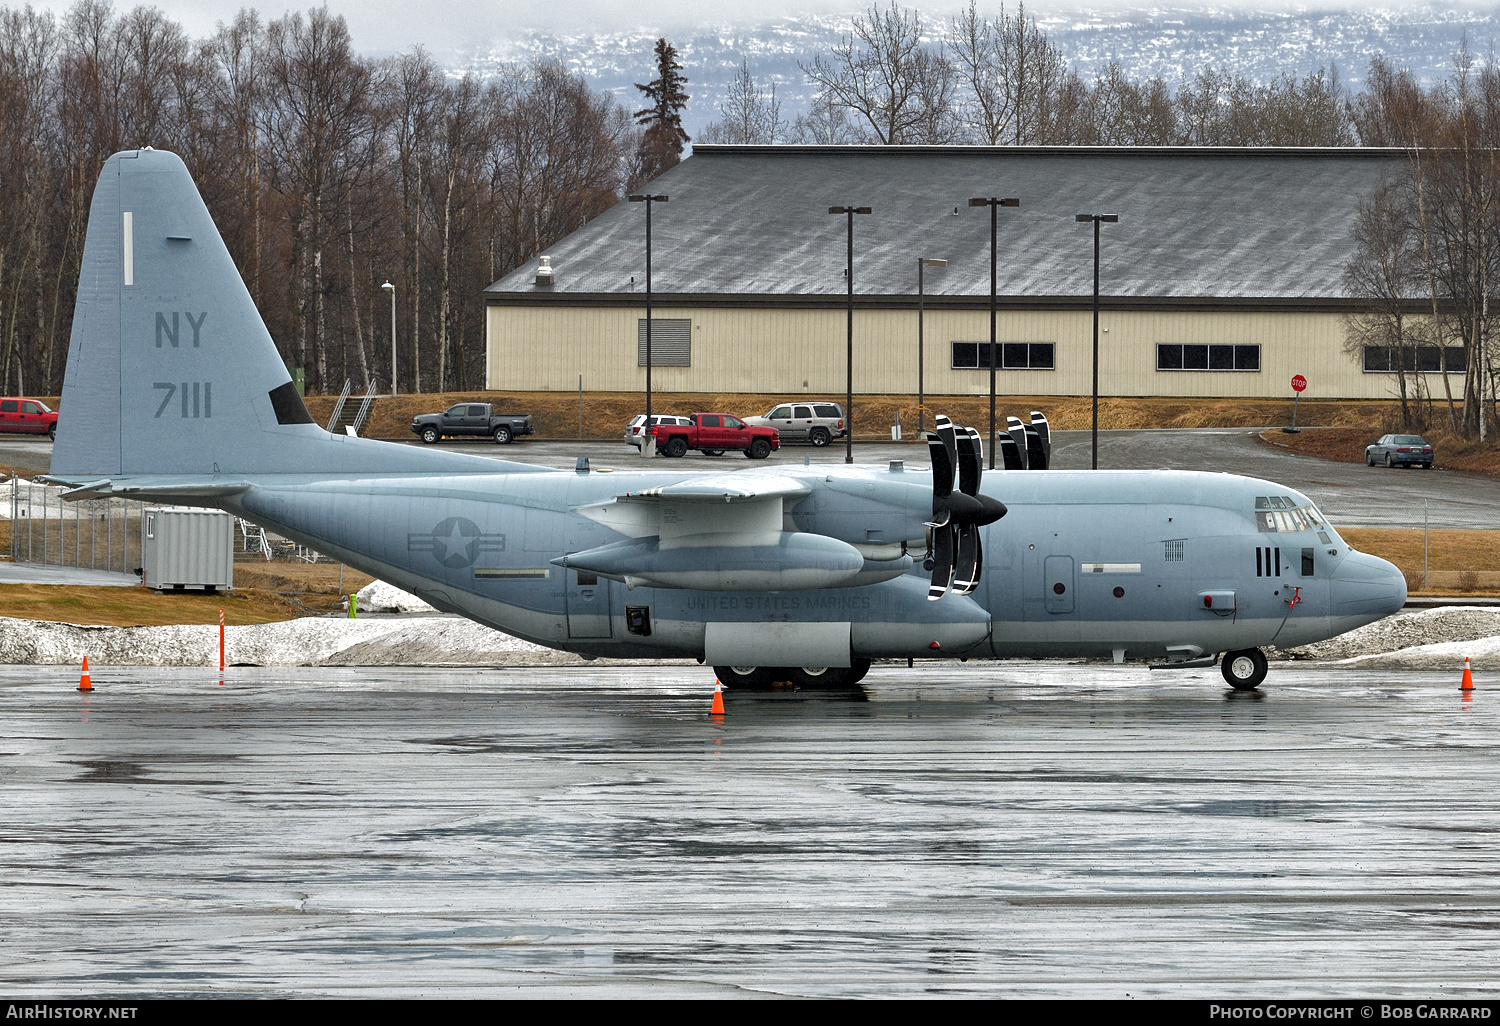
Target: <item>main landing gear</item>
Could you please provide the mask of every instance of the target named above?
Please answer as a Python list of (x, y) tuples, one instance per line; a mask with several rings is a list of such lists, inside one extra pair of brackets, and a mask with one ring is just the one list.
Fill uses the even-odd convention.
[(849, 668), (825, 667), (782, 667), (714, 666), (714, 671), (719, 681), (732, 690), (737, 689), (756, 691), (770, 690), (777, 682), (788, 682), (803, 690), (847, 690), (855, 688), (870, 670), (870, 659), (854, 657)]
[(1224, 678), (1231, 687), (1239, 691), (1250, 691), (1258, 687), (1264, 680), (1267, 674), (1268, 664), (1266, 656), (1258, 649), (1248, 649), (1227, 652), (1222, 656), (1221, 671)]

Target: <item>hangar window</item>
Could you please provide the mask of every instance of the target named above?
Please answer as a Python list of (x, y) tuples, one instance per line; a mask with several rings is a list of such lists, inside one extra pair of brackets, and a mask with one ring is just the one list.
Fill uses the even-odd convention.
[(1158, 344), (1157, 349), (1157, 371), (1193, 370), (1258, 372), (1260, 368), (1260, 345), (1178, 344)]
[[(1055, 370), (1055, 347), (1053, 343), (1025, 343), (1013, 342), (996, 344), (1001, 356), (997, 368), (1009, 370)], [(986, 342), (952, 342), (952, 368), (957, 369), (988, 369), (990, 365), (990, 343)]]
[(1403, 368), (1407, 372), (1437, 373), (1444, 367), (1448, 373), (1465, 373), (1467, 369), (1466, 353), (1462, 346), (1416, 346), (1404, 347), (1364, 346), (1363, 351), (1363, 369), (1365, 373), (1391, 373)]
[[(690, 319), (665, 319), (653, 318), (651, 322), (651, 362), (654, 367), (691, 366), (691, 335), (692, 323)], [(646, 367), (646, 320), (638, 318), (638, 366)]]

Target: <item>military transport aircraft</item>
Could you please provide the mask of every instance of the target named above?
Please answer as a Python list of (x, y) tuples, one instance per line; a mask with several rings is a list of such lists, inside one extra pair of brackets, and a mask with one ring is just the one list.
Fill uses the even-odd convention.
[(788, 679), (807, 687), (852, 687), (878, 658), (1114, 657), (1221, 667), (1234, 688), (1253, 689), (1266, 675), (1263, 647), (1300, 645), (1336, 635), (1400, 610), (1407, 588), (1395, 565), (1351, 549), (1302, 494), (1269, 482), (1220, 473), (1048, 471), (1050, 438), (1040, 414), (999, 437), (1009, 470), (983, 475), (979, 434), (942, 421), (929, 440), (931, 467), (794, 465), (699, 473), (668, 469), (563, 471), (329, 433), (312, 422), (183, 162), (172, 153), (142, 149), (110, 157), (93, 196), (51, 476), (73, 500), (108, 495), (224, 509), (416, 594), (435, 606), (530, 641), (592, 657), (699, 657), (728, 685), (753, 688)]

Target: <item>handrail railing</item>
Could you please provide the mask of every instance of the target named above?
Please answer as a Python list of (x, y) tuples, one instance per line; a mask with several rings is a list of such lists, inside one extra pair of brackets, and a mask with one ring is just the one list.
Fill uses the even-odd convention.
[(352, 426), (354, 435), (359, 436), (367, 420), (377, 392), (378, 379), (372, 376), (368, 384), (368, 388)]
[(325, 430), (332, 434), (339, 421), (346, 401), (352, 389), (352, 379), (346, 378), (340, 398), (334, 408)]

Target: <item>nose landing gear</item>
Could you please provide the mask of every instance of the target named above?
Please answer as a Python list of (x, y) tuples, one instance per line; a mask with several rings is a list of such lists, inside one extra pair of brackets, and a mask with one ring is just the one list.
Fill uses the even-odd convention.
[(1268, 662), (1265, 655), (1257, 648), (1225, 652), (1221, 662), (1221, 671), (1224, 678), (1231, 687), (1239, 691), (1250, 691), (1258, 687), (1264, 680), (1267, 674)]

